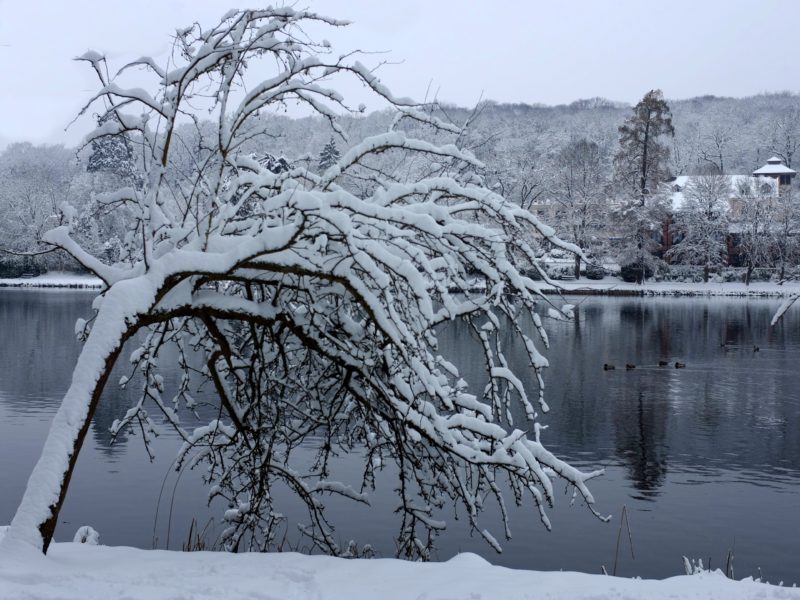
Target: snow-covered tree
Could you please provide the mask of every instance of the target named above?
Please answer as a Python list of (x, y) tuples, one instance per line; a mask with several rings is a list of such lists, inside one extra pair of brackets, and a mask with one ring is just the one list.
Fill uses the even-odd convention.
[(755, 268), (767, 265), (770, 259), (770, 249), (772, 242), (772, 238), (770, 234), (773, 217), (775, 197), (775, 189), (772, 182), (757, 178), (750, 178), (740, 183), (738, 193), (740, 200), (738, 244), (740, 253), (746, 267), (745, 283), (749, 285)]
[(487, 170), (487, 183), (502, 196), (528, 210), (541, 201), (548, 190), (552, 174), (552, 170), (535, 140), (530, 140), (520, 146), (504, 143), (497, 146), (492, 154), (492, 161), (494, 168)]
[(719, 174), (725, 174), (730, 161), (731, 147), (735, 145), (736, 134), (729, 118), (721, 122), (712, 122), (705, 127), (705, 131), (701, 134), (699, 152), (702, 170), (710, 175)]
[[(135, 168), (131, 141), (123, 134), (118, 134), (98, 137), (90, 142), (91, 150), (86, 165), (86, 170), (91, 173), (110, 173), (118, 176), (132, 184), (135, 179)], [(116, 119), (114, 113), (106, 114), (98, 119), (98, 127), (102, 127), (106, 121)]]
[(710, 269), (724, 265), (727, 261), (728, 209), (728, 199), (732, 193), (730, 178), (722, 175), (694, 176), (684, 190), (685, 202), (675, 216), (675, 228), (680, 240), (667, 252), (667, 256), (683, 263), (703, 266), (704, 281), (708, 282)]
[(660, 90), (650, 90), (633, 109), (633, 113), (619, 128), (619, 149), (614, 160), (616, 178), (622, 187), (643, 206), (647, 195), (656, 193), (660, 183), (668, 177), (667, 168), (669, 160), (669, 147), (662, 142), (663, 136), (674, 136), (671, 112)]
[(330, 139), (324, 146), (319, 155), (318, 164), (320, 171), (324, 171), (337, 162), (340, 157), (340, 153), (336, 144), (336, 141), (332, 135)]
[[(584, 138), (578, 138), (570, 141), (560, 152), (557, 161), (558, 165), (553, 192), (553, 197), (559, 208), (557, 213), (559, 230), (563, 237), (573, 242), (586, 251), (595, 245), (596, 235), (608, 210), (607, 194), (609, 161), (602, 147), (595, 142)], [(575, 255), (575, 277), (580, 279), (581, 255)]]
[(73, 152), (61, 146), (35, 146), (26, 142), (11, 144), (0, 155), (0, 261), (9, 257), (21, 257), (30, 268), (44, 268), (48, 259), (55, 266), (62, 266), (63, 256), (46, 257), (40, 244), (42, 237), (47, 230), (60, 223), (61, 217), (59, 205), (69, 197), (71, 181), (76, 171), (76, 162)]
[(780, 189), (777, 197), (773, 198), (771, 205), (771, 223), (769, 228), (771, 237), (771, 249), (778, 272), (779, 280), (785, 280), (787, 268), (797, 264), (800, 257), (800, 204), (789, 189)]
[(664, 222), (668, 215), (665, 199), (660, 193), (646, 198), (646, 204), (642, 205), (638, 199), (625, 200), (616, 207), (613, 215), (615, 231), (619, 238), (617, 252), (617, 260), (624, 272), (628, 270), (632, 272), (637, 283), (642, 283), (664, 263), (655, 255), (662, 249), (661, 238)]
[[(167, 69), (148, 57), (109, 72), (101, 55), (91, 51), (81, 57), (99, 76), (101, 88), (88, 106), (112, 116), (86, 140), (128, 133), (142, 141), (143, 184), (108, 194), (106, 204), (126, 209), (132, 217), (115, 265), (106, 263), (85, 251), (73, 238), (69, 224), (49, 231), (43, 239), (69, 253), (106, 283), (91, 320), (76, 325), (85, 342), (66, 393), (3, 545), (26, 543), (47, 551), (88, 426), (126, 341), (137, 339), (138, 348), (131, 355), (142, 394), (113, 426), (114, 431), (139, 429), (148, 443), (158, 413), (184, 440), (178, 463), (204, 466), (213, 496), (227, 500), (225, 546), (230, 549), (269, 549), (282, 520), (272, 488), (287, 485), (307, 507), (308, 521), (301, 529), (315, 547), (341, 554), (325, 512), (324, 498), (333, 494), (366, 503), (377, 472), (388, 465), (396, 476), (399, 555), (426, 558), (444, 513), (455, 506), (474, 530), (498, 550), (497, 538), (478, 524), (481, 508), (493, 498), (507, 527), (505, 487), (517, 503), (530, 503), (549, 528), (545, 508), (554, 498), (554, 480), (561, 479), (592, 507), (587, 481), (600, 472), (579, 472), (543, 446), (539, 413), (547, 410), (541, 386), (547, 339), (535, 307), (543, 298), (538, 284), (520, 273), (536, 265), (535, 242), (539, 238), (570, 252), (581, 252), (525, 210), (482, 186), (472, 171), (484, 165), (452, 144), (437, 145), (402, 134), (396, 124), (409, 118), (457, 137), (460, 131), (395, 96), (351, 53), (340, 55), (304, 36), (309, 23), (340, 27), (344, 22), (286, 7), (231, 12), (209, 29), (196, 24), (178, 31)], [(351, 75), (391, 104), (396, 114), (390, 131), (359, 141), (320, 177), (304, 167), (274, 173), (240, 149), (263, 129), (257, 115), (296, 101), (318, 112), (342, 135), (335, 109), (352, 110), (327, 81), (336, 76)], [(452, 320), (465, 324), (483, 352), (488, 384), (478, 395), (471, 393), (451, 358), (441, 354), (436, 331)], [(172, 150), (181, 146), (179, 123), (200, 126), (192, 115), (207, 98), (217, 134), (206, 139), (192, 170), (172, 168)], [(205, 383), (215, 391), (219, 418), (188, 431), (176, 416), (178, 405), (193, 406), (194, 386)], [(509, 331), (521, 338), (540, 387), (532, 396), (505, 359)], [(167, 346), (176, 347), (185, 375), (174, 398), (166, 398), (158, 364)], [(356, 481), (340, 480), (332, 457), (341, 451), (363, 456), (363, 471)], [(401, 181), (397, 173), (416, 173), (402, 164), (428, 160), (442, 165), (439, 176)], [(370, 195), (361, 199), (343, 184), (356, 167), (372, 183)], [(305, 443), (317, 443), (318, 459), (310, 469), (301, 467), (295, 451)], [(153, 74), (152, 92), (140, 87), (141, 69)], [(127, 89), (124, 77), (136, 70), (137, 87)], [(476, 273), (487, 283), (484, 291), (473, 290)], [(515, 427), (513, 414), (525, 416)], [(203, 357), (200, 370), (192, 357)]]
[(616, 231), (619, 237), (618, 260), (625, 271), (630, 269), (634, 272), (636, 281), (640, 283), (662, 262), (654, 254), (661, 249), (660, 239), (662, 227), (667, 214), (665, 199), (662, 194), (662, 184), (668, 176), (670, 148), (662, 141), (665, 136), (674, 137), (672, 115), (661, 90), (650, 90), (633, 109), (633, 113), (619, 128), (619, 147), (614, 158), (614, 191), (617, 201), (614, 213)]
[(767, 144), (768, 152), (781, 158), (787, 167), (792, 167), (792, 160), (800, 147), (800, 101), (795, 101), (779, 113), (773, 124)]

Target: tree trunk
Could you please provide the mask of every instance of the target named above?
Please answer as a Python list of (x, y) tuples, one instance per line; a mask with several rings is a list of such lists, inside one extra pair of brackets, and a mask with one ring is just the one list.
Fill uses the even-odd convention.
[(648, 162), (648, 154), (649, 136), (650, 120), (648, 119), (645, 126), (642, 157), (640, 183), (640, 198), (641, 206), (645, 206), (645, 200), (647, 180)]
[(574, 259), (574, 275), (576, 280), (580, 279), (580, 275), (581, 257), (576, 255)]
[(749, 285), (754, 268), (753, 264), (748, 263), (746, 272), (745, 281), (745, 285), (749, 287)]
[(704, 283), (708, 283), (709, 279), (709, 273), (710, 269), (708, 264), (705, 264), (704, 267), (703, 273), (703, 277)]
[(28, 481), (24, 496), (0, 545), (7, 547), (18, 542), (24, 542), (46, 553), (54, 534), (73, 471), (104, 387), (125, 343), (136, 331), (138, 325), (130, 324), (132, 315), (123, 313), (123, 302), (115, 302), (109, 289), (74, 369), (71, 384), (54, 418), (40, 457)]

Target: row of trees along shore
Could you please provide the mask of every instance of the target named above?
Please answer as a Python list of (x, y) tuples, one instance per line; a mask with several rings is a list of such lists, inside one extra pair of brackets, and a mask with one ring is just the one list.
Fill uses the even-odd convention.
[[(634, 108), (598, 99), (554, 107), (484, 103), (470, 111), (456, 107), (432, 106), (427, 110), (440, 118), (468, 124), (459, 141), (484, 164), (477, 172), (487, 186), (508, 199), (549, 219), (560, 236), (582, 247), (595, 263), (635, 264), (648, 274), (665, 265), (696, 265), (708, 273), (729, 263), (746, 267), (748, 276), (758, 267), (773, 268), (781, 279), (798, 263), (798, 212), (788, 193), (767, 201), (759, 188), (733, 191), (743, 199), (735, 216), (726, 207), (731, 185), (718, 175), (749, 174), (774, 155), (791, 168), (800, 139), (800, 96), (784, 93), (740, 99), (705, 97), (667, 103), (659, 91), (650, 91)], [(29, 256), (42, 248), (41, 239), (45, 231), (58, 223), (60, 203), (66, 201), (77, 210), (75, 232), (90, 251), (115, 261), (126, 231), (117, 212), (98, 200), (124, 182), (136, 184), (143, 158), (130, 139), (98, 139), (80, 149), (13, 143), (0, 154), (0, 250), (0, 277), (77, 267), (65, 252)], [(285, 157), (286, 163), (321, 173), (352, 146), (321, 116), (298, 119), (267, 113), (256, 118), (269, 135), (252, 137), (241, 147), (255, 156)], [(389, 110), (368, 114), (343, 115), (338, 122), (351, 141), (385, 130), (393, 117)], [(181, 169), (187, 170), (202, 154), (204, 140), (215, 128), (209, 120), (194, 127), (178, 125), (186, 146), (180, 150)], [(665, 183), (684, 174), (696, 176), (681, 211), (672, 211)], [(665, 248), (659, 234), (666, 217), (671, 219), (676, 248)], [(578, 278), (586, 265), (576, 256), (573, 272)], [(728, 237), (735, 235), (736, 256), (729, 255)], [(363, 194), (368, 192), (368, 182), (355, 183)], [(421, 126), (409, 124), (404, 129), (416, 134)]]

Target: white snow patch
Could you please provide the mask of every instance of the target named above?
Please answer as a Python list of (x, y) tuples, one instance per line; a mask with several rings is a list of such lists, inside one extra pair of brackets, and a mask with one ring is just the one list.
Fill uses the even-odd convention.
[(0, 599), (53, 600), (57, 599), (104, 600), (111, 598), (158, 600), (182, 598), (197, 600), (232, 598), (347, 600), (405, 600), (409, 599), (444, 600), (548, 598), (578, 600), (607, 600), (624, 598), (729, 600), (762, 599), (800, 599), (800, 590), (760, 583), (752, 580), (735, 581), (727, 579), (719, 572), (677, 576), (664, 580), (629, 579), (572, 572), (544, 572), (517, 570), (494, 566), (474, 554), (461, 554), (445, 563), (414, 563), (391, 559), (342, 559), (293, 553), (249, 554), (229, 554), (209, 552), (178, 552), (64, 543), (55, 543), (47, 556), (34, 553), (0, 555)]

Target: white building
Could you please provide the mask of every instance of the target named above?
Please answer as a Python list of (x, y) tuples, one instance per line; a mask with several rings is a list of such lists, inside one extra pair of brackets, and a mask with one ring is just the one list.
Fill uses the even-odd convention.
[(774, 156), (769, 159), (765, 165), (753, 172), (753, 176), (760, 177), (765, 177), (775, 179), (780, 186), (790, 186), (792, 182), (792, 178), (797, 175), (796, 171), (784, 165), (781, 158)]

